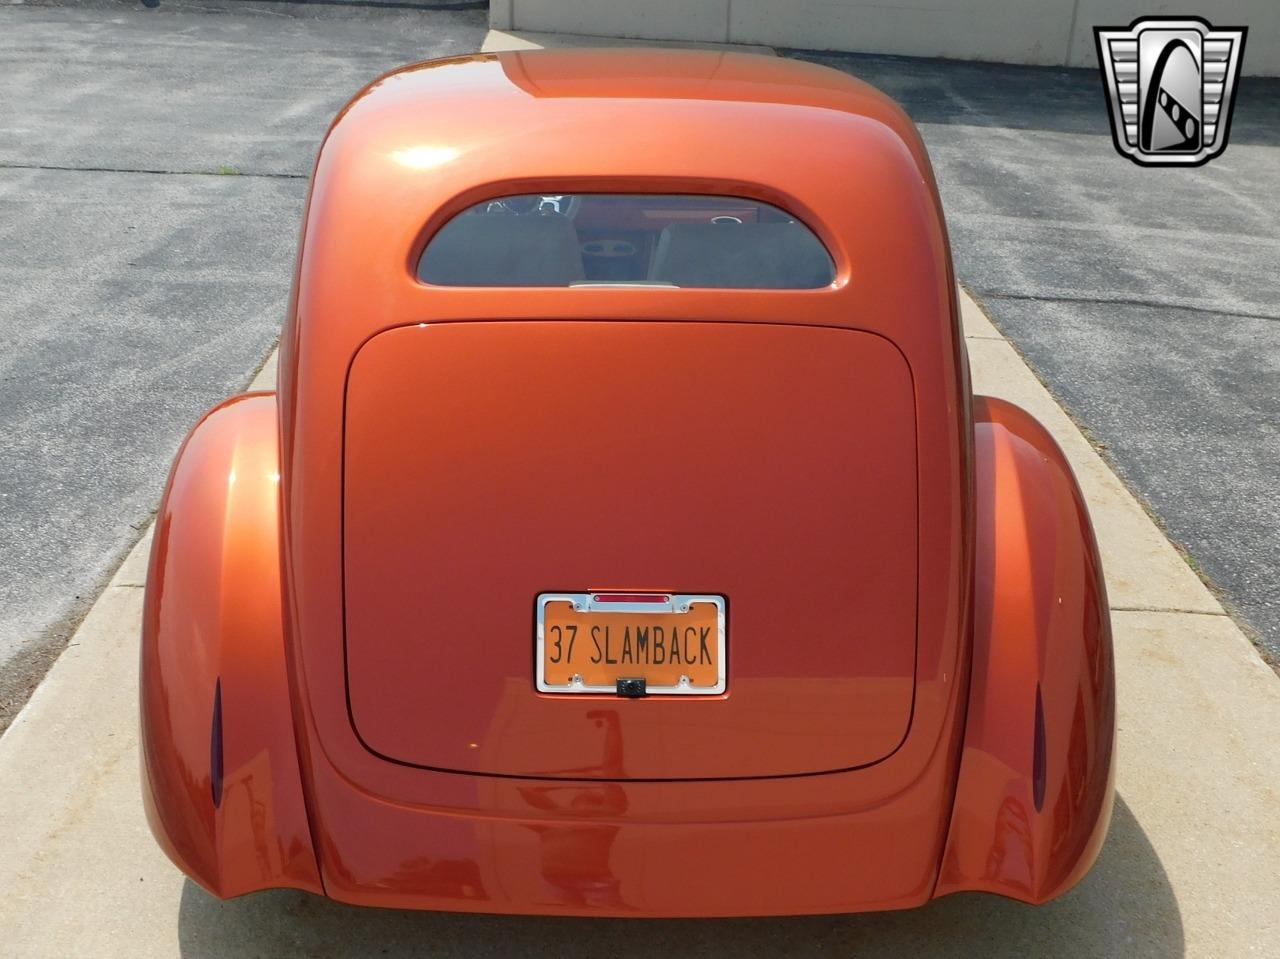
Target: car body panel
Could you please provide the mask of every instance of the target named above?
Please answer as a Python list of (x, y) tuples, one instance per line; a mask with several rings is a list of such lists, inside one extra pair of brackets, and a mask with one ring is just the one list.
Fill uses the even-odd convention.
[(977, 510), (973, 663), (965, 741), (950, 833), (938, 893), (976, 888), (1030, 901), (1044, 901), (1070, 889), (1095, 861), (1110, 820), (1114, 774), (1115, 688), (1109, 608), (1095, 540), (1086, 507), (1066, 458), (1046, 430), (1030, 414), (1007, 402), (980, 396), (975, 403), (975, 455)]
[[(436, 61), (395, 72), (366, 88), (335, 120), (318, 157), (281, 349), (278, 431), (263, 425), (278, 403), (258, 396), (215, 411), (184, 446), (170, 480), (149, 581), (142, 661), (143, 733), (154, 832), (181, 868), (219, 896), (288, 884), (365, 905), (576, 915), (726, 915), (837, 912), (917, 906), (937, 894), (976, 888), (1038, 903), (1066, 889), (1091, 863), (1107, 826), (1114, 710), (1105, 594), (1083, 502), (1061, 455), (1029, 417), (971, 396), (945, 225), (924, 148), (905, 114), (883, 95), (837, 72), (787, 60), (683, 51), (537, 51)], [(425, 422), (414, 398), (389, 414), (404, 437), (379, 436), (363, 404), (363, 350), (517, 327), (494, 355), (565, 323), (606, 338), (645, 327), (644, 365), (689, 331), (791, 335), (779, 351), (801, 350), (806, 335), (869, 337), (889, 346), (910, 382), (914, 481), (892, 498), (913, 498), (915, 536), (875, 548), (882, 562), (916, 582), (912, 705), (904, 723), (901, 694), (885, 701), (893, 716), (866, 719), (843, 761), (883, 757), (853, 769), (831, 769), (833, 737), (817, 736), (794, 755), (768, 735), (746, 756), (752, 711), (738, 711), (723, 760), (688, 750), (666, 766), (637, 716), (712, 703), (559, 697), (584, 735), (562, 756), (533, 740), (526, 758), (507, 742), (469, 765), (463, 751), (502, 712), (489, 703), (401, 712), (413, 680), (370, 660), (349, 684), (347, 643), (414, 618), (403, 593), (425, 575), (449, 582), (447, 563), (428, 570), (396, 536), (397, 515), (413, 536), (433, 536), (424, 506), (408, 505), (411, 485), (378, 486), (376, 470), (427, 464), (406, 451)], [(831, 251), (837, 278), (819, 290), (734, 290), (595, 286), (502, 289), (430, 286), (415, 273), (424, 243), (453, 215), (487, 198), (535, 192), (707, 193), (770, 202), (804, 221)], [(394, 615), (347, 627), (345, 579), (353, 557), (373, 564), (386, 537)], [(516, 583), (529, 619), (492, 642), (530, 645), (520, 702), (534, 704), (531, 627), (538, 585), (520, 580), (506, 554), (492, 556), (495, 583)], [(670, 582), (652, 561), (620, 581), (545, 584), (554, 591), (605, 588), (719, 591), (715, 583)], [(454, 587), (473, 599), (483, 591), (477, 557), (496, 553), (488, 530)], [(385, 489), (391, 513), (355, 533), (344, 569), (344, 515), (372, 516)], [(249, 496), (233, 463), (247, 450), (272, 487)], [(520, 387), (508, 375), (479, 383), (507, 411), (519, 409)], [(851, 422), (849, 413), (797, 428), (796, 450)], [(597, 380), (572, 419), (590, 455), (590, 397), (609, 395)], [(775, 668), (760, 672), (785, 713), (796, 695)], [(866, 679), (856, 648), (835, 662), (834, 675)], [(400, 756), (382, 755), (361, 738), (365, 720)], [(907, 675), (897, 636), (884, 646), (890, 673)], [(456, 733), (398, 729), (395, 722), (449, 724), (457, 713)], [(858, 409), (854, 430), (877, 436), (873, 409)], [(219, 777), (226, 797), (252, 789), (257, 805), (214, 800)], [(351, 468), (363, 501), (354, 510), (343, 489)], [(763, 406), (751, 397), (725, 410), (760, 416)], [(736, 596), (730, 596), (728, 648), (734, 651)], [(739, 693), (732, 659), (726, 703)], [(387, 357), (402, 392), (412, 385)], [(376, 702), (383, 684), (399, 705)]]
[[(868, 765), (896, 750), (911, 718), (916, 654), (916, 480), (912, 381), (900, 353), (883, 337), (833, 328), (721, 323), (511, 321), (400, 327), (367, 340), (350, 369), (345, 427), (344, 526), (347, 681), (353, 722), (369, 749), (402, 762), (458, 771), (566, 778), (687, 779), (790, 775)], [(545, 591), (646, 588), (724, 595), (730, 608), (729, 686), (722, 696), (649, 698), (617, 713), (617, 730), (604, 730), (597, 713), (616, 696), (540, 694), (529, 684), (534, 597)], [(577, 642), (617, 659), (621, 639), (583, 634)], [(608, 768), (600, 765), (601, 738), (614, 732), (622, 751)]]
[[(893, 342), (911, 371), (916, 411), (917, 503), (919, 597), (916, 702), (907, 743), (883, 764), (888, 781), (915, 778), (943, 730), (966, 629), (969, 544), (966, 486), (969, 421), (953, 281), (940, 210), (918, 136), (896, 105), (869, 87), (812, 65), (682, 51), (643, 51), (624, 55), (538, 51), (436, 62), (392, 74), (366, 90), (340, 115), (321, 152), (311, 193), (293, 314), (286, 323), (280, 361), (286, 578), (294, 612), (292, 644), (301, 673), (301, 689), (325, 754), (354, 782), (388, 782), (387, 798), (408, 798), (384, 761), (359, 740), (348, 716), (342, 602), (342, 445), (346, 383), (357, 351), (380, 332), (419, 324), (522, 322), (534, 320), (802, 324), (871, 333)], [(827, 245), (837, 263), (837, 281), (825, 289), (794, 291), (593, 287), (496, 289), (430, 286), (416, 279), (417, 254), (435, 229), (478, 199), (540, 189), (708, 193), (759, 198), (799, 215)], [(495, 147), (497, 132), (531, 126), (557, 132), (524, 141), (519, 152)], [(763, 123), (813, 150), (780, 154), (773, 137), (757, 136)], [(614, 71), (583, 97), (582, 71)], [(434, 105), (429, 113), (410, 109), (420, 101)]]
[[(1105, 834), (1111, 795), (1113, 680), (1105, 596), (1083, 501), (1060, 452), (1031, 417), (1011, 405), (979, 397), (975, 403), (979, 588), (976, 597), (975, 668), (966, 724), (952, 719), (947, 739), (918, 779), (877, 795), (865, 788), (865, 772), (702, 783), (568, 782), (402, 770), (419, 788), (415, 803), (389, 803), (350, 782), (318, 753), (308, 763), (314, 826), (325, 867), (323, 888), (331, 897), (368, 905), (589, 915), (721, 915), (862, 910), (919, 905), (933, 895), (977, 889), (1040, 903), (1068, 889), (1090, 866)], [(144, 625), (143, 740), (149, 819), (165, 850), (187, 874), (222, 897), (280, 885), (319, 891), (290, 724), (277, 577), (272, 575), (275, 436), (271, 396), (233, 400), (203, 421), (183, 448), (161, 511)], [(213, 805), (208, 771), (212, 689), (219, 676), (225, 692), (225, 801)], [(617, 770), (621, 756), (617, 706), (604, 709), (599, 768)], [(1038, 685), (1042, 690), (1045, 762), (1037, 810), (1034, 710)], [(942, 843), (956, 770), (951, 755), (962, 757), (944, 856)], [(769, 883), (757, 877), (761, 856), (770, 863)], [(1036, 502), (1029, 524), (1021, 519), (1027, 501)]]
[(141, 729), (144, 793), (151, 828), (173, 861), (208, 889), (223, 898), (274, 885), (321, 892), (298, 765), (282, 623), (278, 523), (279, 492), (277, 411), (274, 394), (250, 394), (230, 400), (209, 413), (194, 429), (181, 448), (157, 515), (145, 603), (141, 647)]

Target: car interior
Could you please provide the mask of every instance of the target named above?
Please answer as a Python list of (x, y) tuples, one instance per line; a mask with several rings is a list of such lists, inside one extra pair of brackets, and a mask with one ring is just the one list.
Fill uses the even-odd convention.
[(809, 227), (776, 206), (752, 199), (705, 195), (603, 194), (571, 195), (527, 195), (485, 200), (455, 216), (430, 239), (419, 261), (418, 276), (423, 283), (445, 286), (493, 287), (641, 286), (739, 289), (817, 289), (834, 282), (834, 260)]

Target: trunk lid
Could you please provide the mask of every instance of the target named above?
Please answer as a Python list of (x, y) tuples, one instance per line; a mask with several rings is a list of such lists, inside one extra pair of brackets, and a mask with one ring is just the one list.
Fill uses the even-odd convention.
[[(898, 348), (881, 336), (841, 329), (732, 322), (475, 321), (399, 328), (374, 336), (357, 354), (349, 374), (344, 443), (344, 587), (348, 693), (353, 724), (368, 749), (398, 762), (440, 769), (513, 776), (661, 780), (792, 775), (862, 766), (890, 756), (908, 732), (914, 695), (918, 532), (915, 412), (910, 371)], [(535, 604), (540, 593), (603, 590), (715, 594), (727, 601), (727, 688), (723, 695), (639, 698), (539, 693), (534, 686)]]

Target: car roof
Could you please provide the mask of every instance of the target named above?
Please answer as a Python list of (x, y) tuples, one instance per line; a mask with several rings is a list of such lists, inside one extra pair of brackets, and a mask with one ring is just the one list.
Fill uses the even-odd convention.
[(559, 50), (523, 50), (440, 59), (409, 65), (387, 74), (369, 86), (360, 96), (377, 92), (391, 81), (410, 85), (418, 95), (453, 94), (466, 87), (470, 95), (494, 104), (511, 98), (529, 108), (529, 96), (541, 102), (536, 109), (571, 110), (583, 100), (645, 101), (649, 100), (729, 101), (747, 104), (788, 104), (844, 111), (896, 124), (903, 112), (885, 94), (841, 71), (795, 59), (737, 52), (637, 47)]
[(706, 157), (706, 145), (684, 136), (688, 122), (713, 123), (737, 134), (723, 138), (723, 154), (734, 154), (742, 137), (767, 136), (784, 116), (790, 130), (806, 139), (776, 143), (780, 155), (823, 137), (836, 125), (851, 129), (870, 121), (893, 132), (927, 175), (928, 161), (912, 122), (893, 100), (869, 85), (837, 70), (787, 58), (733, 52), (639, 48), (514, 51), (434, 60), (403, 67), (376, 80), (355, 96), (335, 122), (330, 134), (372, 121), (393, 122), (406, 150), (418, 150), (419, 168), (453, 150), (467, 152), (472, 162), (520, 152), (511, 134), (557, 134), (564, 158), (625, 126), (642, 125), (663, 150), (678, 155), (685, 150)]
[[(954, 355), (954, 291), (944, 219), (924, 147), (911, 121), (892, 100), (868, 85), (827, 67), (780, 58), (725, 52), (610, 48), (605, 50), (517, 51), (438, 60), (402, 68), (371, 83), (338, 115), (322, 146), (311, 185), (294, 290), (298, 325), (349, 358), (367, 337), (398, 324), (476, 319), (645, 317), (675, 319), (712, 316), (739, 321), (794, 322), (865, 329), (890, 337), (916, 362), (916, 354)], [(510, 194), (711, 194), (757, 200), (781, 208), (809, 227), (830, 253), (836, 269), (833, 284), (820, 290), (765, 291), (604, 289), (470, 288), (432, 285), (418, 279), (418, 262), (428, 241), (451, 217), (483, 201)]]

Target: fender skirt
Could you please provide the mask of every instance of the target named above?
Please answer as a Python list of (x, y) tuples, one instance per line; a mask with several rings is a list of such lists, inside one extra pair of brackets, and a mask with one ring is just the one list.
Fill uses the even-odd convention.
[(1067, 460), (1048, 432), (1030, 414), (1000, 399), (974, 397), (975, 529), (972, 666), (966, 725), (952, 818), (935, 897), (962, 890), (988, 891), (1035, 904), (1066, 892), (1086, 873), (1098, 855), (1110, 818), (1113, 794), (1115, 714), (1114, 667), (1108, 603), (1094, 536), (1085, 504)]
[(219, 405), (196, 426), (179, 451), (157, 519), (144, 605), (140, 681), (143, 790), (149, 824), (161, 847), (182, 871), (215, 895), (226, 898), (268, 887), (292, 887), (322, 893), (301, 785), (282, 626), (279, 542), (279, 477), (277, 409), (275, 394), (248, 394)]

